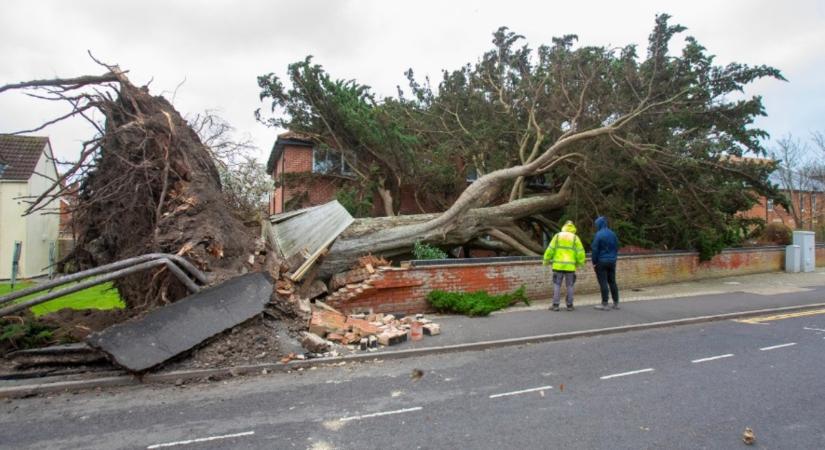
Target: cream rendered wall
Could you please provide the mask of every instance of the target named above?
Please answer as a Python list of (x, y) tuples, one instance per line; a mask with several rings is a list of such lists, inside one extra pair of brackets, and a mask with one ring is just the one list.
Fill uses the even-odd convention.
[[(50, 243), (57, 245), (59, 230), (59, 201), (55, 200), (51, 202), (43, 209), (25, 218), (26, 236), (23, 246), (23, 258), (21, 258), (21, 269), (26, 277), (35, 277), (48, 273)], [(28, 182), (28, 195), (34, 199), (50, 188), (57, 177), (57, 173), (50, 146), (47, 143), (31, 177)]]
[[(26, 221), (22, 216), (26, 206), (22, 200), (15, 198), (27, 195), (28, 187), (26, 182), (13, 182), (5, 181), (0, 183), (0, 279), (10, 279), (11, 273), (13, 250), (15, 241), (23, 242), (23, 250), (26, 251)], [(21, 255), (21, 264), (24, 256)]]

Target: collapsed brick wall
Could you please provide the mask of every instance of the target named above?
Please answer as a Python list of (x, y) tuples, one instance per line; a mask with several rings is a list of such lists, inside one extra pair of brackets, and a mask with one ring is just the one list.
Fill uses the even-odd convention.
[[(377, 273), (370, 282), (370, 287), (352, 295), (336, 296), (328, 299), (328, 304), (347, 313), (370, 311), (378, 313), (397, 313), (412, 314), (432, 311), (425, 298), (431, 290), (458, 291), (466, 292), (484, 290), (492, 294), (511, 292), (524, 284), (528, 298), (535, 300), (549, 298), (552, 294), (551, 271), (537, 259), (528, 261), (416, 267), (401, 269), (384, 270)], [(784, 247), (768, 247), (763, 248), (726, 250), (708, 262), (699, 262), (697, 253), (689, 252), (620, 256), (617, 268), (617, 277), (623, 290), (661, 284), (757, 273), (764, 273), (784, 270)], [(598, 292), (598, 284), (589, 262), (578, 274), (576, 288), (579, 293)], [(825, 246), (816, 248), (817, 265), (825, 265)]]

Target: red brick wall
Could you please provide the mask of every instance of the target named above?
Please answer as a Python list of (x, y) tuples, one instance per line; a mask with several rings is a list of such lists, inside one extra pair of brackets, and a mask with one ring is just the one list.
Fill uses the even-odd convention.
[[(413, 267), (408, 269), (396, 269), (383, 272), (382, 277), (374, 282), (372, 288), (349, 300), (330, 302), (332, 306), (347, 312), (370, 309), (376, 312), (395, 312), (408, 314), (431, 311), (425, 297), (431, 290), (460, 291), (467, 292), (481, 290), (496, 294), (513, 291), (522, 285), (526, 286), (528, 299), (546, 299), (552, 295), (551, 271), (536, 260), (485, 264)], [(621, 289), (745, 274), (770, 272), (784, 270), (784, 247), (766, 247), (753, 249), (727, 250), (707, 262), (699, 262), (697, 253), (690, 252), (621, 256), (617, 268), (617, 276)], [(591, 267), (588, 263), (585, 269), (579, 271), (576, 289), (579, 293), (598, 292), (598, 285)], [(825, 265), (825, 247), (817, 247), (817, 265)]]

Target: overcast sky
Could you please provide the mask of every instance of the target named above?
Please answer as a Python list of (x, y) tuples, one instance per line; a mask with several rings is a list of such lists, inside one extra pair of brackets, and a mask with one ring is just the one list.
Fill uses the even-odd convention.
[[(138, 86), (151, 81), (152, 92), (166, 95), (183, 115), (215, 110), (242, 133), (249, 133), (265, 161), (278, 131), (255, 122), (252, 111), (262, 106), (258, 99), (257, 75), (272, 72), (284, 76), (287, 65), (310, 54), (336, 78), (353, 78), (374, 88), (380, 96), (394, 95), (396, 85), (405, 83), (403, 72), (411, 66), (419, 77), (428, 74), (437, 79), (442, 68), (452, 69), (476, 59), (491, 46), (491, 33), (502, 24), (525, 36), (533, 48), (563, 34), (578, 34), (581, 44), (619, 46), (637, 42), (642, 53), (656, 13), (668, 13), (715, 56), (717, 64), (732, 62), (775, 65), (790, 82), (762, 81), (750, 86), (748, 94), (762, 95), (769, 116), (757, 122), (776, 139), (790, 133), (806, 140), (811, 130), (825, 131), (825, 2), (812, 0), (800, 1), (585, 1), (581, 2), (495, 1), (332, 1), (301, 0), (281, 1), (74, 1), (4, 0), (0, 5), (0, 84), (39, 78), (68, 77), (103, 72), (86, 56), (87, 49), (103, 61), (119, 64)], [(0, 93), (0, 133), (30, 128), (66, 111), (65, 106), (32, 99), (17, 93)], [(65, 157), (77, 154), (80, 142), (92, 136), (93, 130), (79, 120), (49, 128), (37, 134), (48, 134), (57, 153)]]

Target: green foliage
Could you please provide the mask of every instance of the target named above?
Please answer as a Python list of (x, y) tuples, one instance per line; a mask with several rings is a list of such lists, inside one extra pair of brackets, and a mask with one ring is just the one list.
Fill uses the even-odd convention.
[(21, 319), (23, 323), (10, 319), (0, 326), (0, 349), (11, 349), (15, 350), (42, 346), (51, 343), (54, 337), (53, 333), (54, 328), (32, 319)]
[(779, 245), (790, 245), (792, 241), (792, 230), (786, 224), (775, 222), (773, 222), (766, 225), (762, 233), (761, 239), (763, 242), (772, 243)]
[(525, 295), (525, 286), (522, 286), (512, 293), (499, 295), (491, 295), (484, 291), (479, 291), (468, 293), (452, 292), (448, 292), (436, 290), (430, 292), (427, 297), (428, 301), (434, 308), (440, 312), (457, 313), (473, 316), (486, 316), (494, 311), (502, 309), (518, 302), (523, 302), (529, 306), (529, 301)]
[(413, 254), (416, 260), (431, 260), (446, 259), (448, 258), (448, 254), (439, 248), (423, 243), (419, 241), (415, 241), (413, 249)]
[(352, 216), (358, 218), (365, 217), (369, 217), (372, 211), (373, 204), (370, 198), (352, 187), (341, 187), (336, 193), (336, 199)]
[[(619, 227), (621, 243), (669, 249), (697, 249), (705, 258), (742, 238), (739, 213), (749, 210), (759, 194), (776, 199), (777, 189), (767, 180), (774, 167), (770, 163), (742, 161), (743, 154), (766, 155), (762, 143), (768, 133), (752, 126), (756, 118), (766, 115), (760, 96), (742, 96), (748, 84), (764, 78), (785, 80), (779, 70), (765, 65), (750, 66), (738, 63), (715, 65), (713, 56), (694, 37), (686, 37), (680, 52), (671, 52), (677, 37), (687, 29), (663, 14), (656, 17), (645, 55), (639, 55), (635, 44), (621, 48), (578, 45), (576, 35), (566, 35), (532, 48), (523, 37), (503, 26), (493, 33), (492, 48), (470, 63), (444, 70), (436, 85), (416, 78), (412, 69), (407, 71), (408, 89), (391, 98), (376, 99), (368, 87), (353, 81), (335, 80), (310, 58), (288, 66), (289, 87), (272, 73), (258, 78), (262, 100), (269, 99), (276, 116), (267, 123), (318, 136), (325, 145), (341, 149), (354, 160), (368, 189), (382, 188), (396, 194), (401, 186), (413, 186), (446, 209), (467, 186), (465, 178), (469, 168), (480, 175), (531, 162), (564, 137), (570, 144), (553, 157), (570, 157), (559, 164), (544, 166), (543, 182), (514, 189), (513, 180), (493, 187), (475, 206), (492, 206), (507, 201), (511, 188), (515, 199), (533, 199), (559, 190), (568, 178), (574, 185), (570, 204), (518, 213), (521, 229), (530, 216), (542, 216), (543, 222), (557, 222), (562, 215), (579, 223), (582, 236), (591, 234), (590, 224), (597, 215), (605, 215)], [(610, 125), (615, 128), (597, 137), (582, 138), (581, 133)]]

